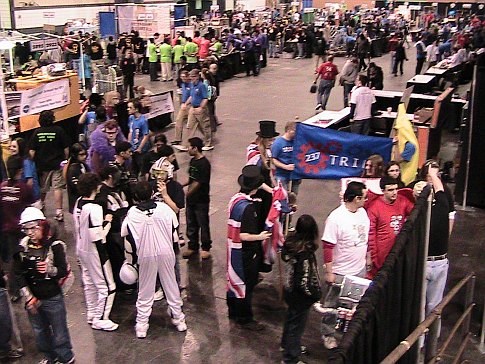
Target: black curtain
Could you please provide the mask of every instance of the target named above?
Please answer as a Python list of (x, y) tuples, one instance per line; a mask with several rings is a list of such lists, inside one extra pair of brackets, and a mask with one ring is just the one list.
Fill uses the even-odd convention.
[[(481, 208), (485, 208), (485, 175), (483, 172), (485, 169), (485, 143), (482, 141), (485, 140), (485, 133), (483, 113), (482, 107), (485, 103), (485, 54), (481, 53), (477, 59), (476, 65), (477, 69), (475, 84), (476, 89), (472, 98), (473, 110), (469, 108), (469, 113), (473, 113), (473, 121), (470, 160), (468, 186), (467, 205), (469, 205)], [(466, 165), (468, 156), (470, 117), (472, 115), (468, 115), (462, 135), (463, 137), (463, 143), (461, 149), (460, 167), (456, 179), (455, 197), (458, 202), (463, 202), (463, 194), (465, 187), (465, 183)]]
[[(423, 273), (424, 246), (427, 208), (427, 203), (426, 199), (431, 189), (427, 188), (423, 192), (421, 197), (417, 201), (413, 210), (396, 239), (395, 245), (388, 256), (383, 266), (372, 282), (359, 304), (350, 323), (348, 330), (343, 336), (339, 346), (331, 351), (328, 363), (369, 364), (379, 363), (403, 340), (417, 327), (420, 321), (421, 294)], [(402, 363), (416, 363), (418, 345), (414, 345), (399, 362)]]

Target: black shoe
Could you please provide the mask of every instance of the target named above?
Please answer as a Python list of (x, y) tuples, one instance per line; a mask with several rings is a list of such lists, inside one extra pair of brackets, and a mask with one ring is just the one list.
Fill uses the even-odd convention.
[(240, 328), (251, 331), (263, 331), (265, 328), (265, 326), (261, 324), (254, 320), (244, 324), (239, 324)]
[(12, 349), (11, 351), (5, 352), (0, 353), (0, 360), (10, 359), (14, 360), (20, 358), (24, 355), (23, 350), (19, 349)]

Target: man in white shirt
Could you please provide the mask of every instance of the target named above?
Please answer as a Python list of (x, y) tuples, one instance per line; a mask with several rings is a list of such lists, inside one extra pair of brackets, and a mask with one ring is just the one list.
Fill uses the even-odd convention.
[(139, 290), (136, 304), (137, 310), (136, 324), (135, 329), (137, 338), (142, 339), (146, 337), (153, 305), (157, 275), (167, 298), (168, 312), (171, 317), (171, 321), (178, 331), (186, 331), (185, 315), (182, 310), (182, 301), (174, 269), (176, 261), (173, 245), (178, 239), (177, 229), (178, 223), (176, 215), (172, 209), (165, 203), (152, 200), (152, 189), (149, 183), (145, 181), (137, 184), (135, 188), (135, 196), (139, 204), (130, 208), (122, 225), (121, 234), (131, 243), (131, 247), (136, 254), (139, 267)]
[(368, 86), (368, 77), (364, 75), (359, 75), (356, 81), (356, 85), (353, 89), (351, 94), (350, 103), (351, 110), (350, 113), (350, 122), (351, 132), (364, 135), (368, 135), (370, 127), (370, 123), (372, 116), (372, 108), (376, 101), (375, 97), (372, 91)]
[[(338, 300), (342, 281), (346, 275), (365, 277), (366, 271), (366, 257), (370, 261), (370, 255), (367, 256), (368, 235), (370, 226), (370, 222), (366, 212), (363, 207), (367, 198), (367, 188), (362, 182), (349, 182), (343, 197), (345, 202), (329, 214), (325, 224), (325, 228), (322, 238), (322, 244), (324, 248), (325, 278), (328, 287), (323, 306), (327, 308), (338, 308)], [(322, 321), (322, 337), (326, 348), (331, 349), (337, 346), (337, 340), (335, 336), (335, 327), (338, 316), (334, 310), (323, 314)]]
[(435, 41), (426, 47), (426, 60), (428, 64), (428, 68), (435, 66), (437, 64), (437, 60), (439, 52), (439, 49), (437, 45), (437, 41), (435, 39)]

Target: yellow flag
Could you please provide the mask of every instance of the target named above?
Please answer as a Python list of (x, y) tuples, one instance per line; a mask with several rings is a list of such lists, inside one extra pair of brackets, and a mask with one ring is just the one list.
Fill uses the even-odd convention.
[[(404, 103), (401, 103), (398, 107), (398, 114), (393, 128), (396, 129), (398, 137), (398, 144), (394, 147), (399, 149), (400, 155), (404, 150), (407, 142), (412, 143), (415, 147), (415, 152), (410, 160), (410, 161), (400, 161), (401, 174), (401, 178), (404, 184), (407, 185), (415, 180), (418, 167), (419, 155), (419, 146), (417, 138), (414, 132), (413, 126), (407, 117)], [(393, 159), (395, 159), (395, 149), (393, 152)]]

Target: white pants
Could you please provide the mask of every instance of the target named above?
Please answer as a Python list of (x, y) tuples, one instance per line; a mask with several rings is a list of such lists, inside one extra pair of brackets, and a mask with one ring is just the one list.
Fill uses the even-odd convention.
[(92, 253), (82, 252), (78, 256), (81, 263), (82, 273), (82, 277), (87, 309), (87, 316), (88, 320), (92, 319), (107, 320), (111, 311), (115, 296), (116, 285), (113, 276), (111, 264), (107, 257), (106, 251), (102, 245), (97, 252)]
[(172, 79), (172, 66), (171, 62), (161, 62), (162, 80), (168, 80)]
[(175, 256), (173, 251), (160, 256), (145, 258), (139, 258), (139, 290), (136, 304), (137, 310), (136, 326), (147, 331), (149, 318), (151, 314), (153, 305), (157, 274), (158, 273), (162, 287), (164, 291), (172, 318), (178, 320), (182, 320), (185, 316), (182, 310), (182, 301), (175, 273)]

